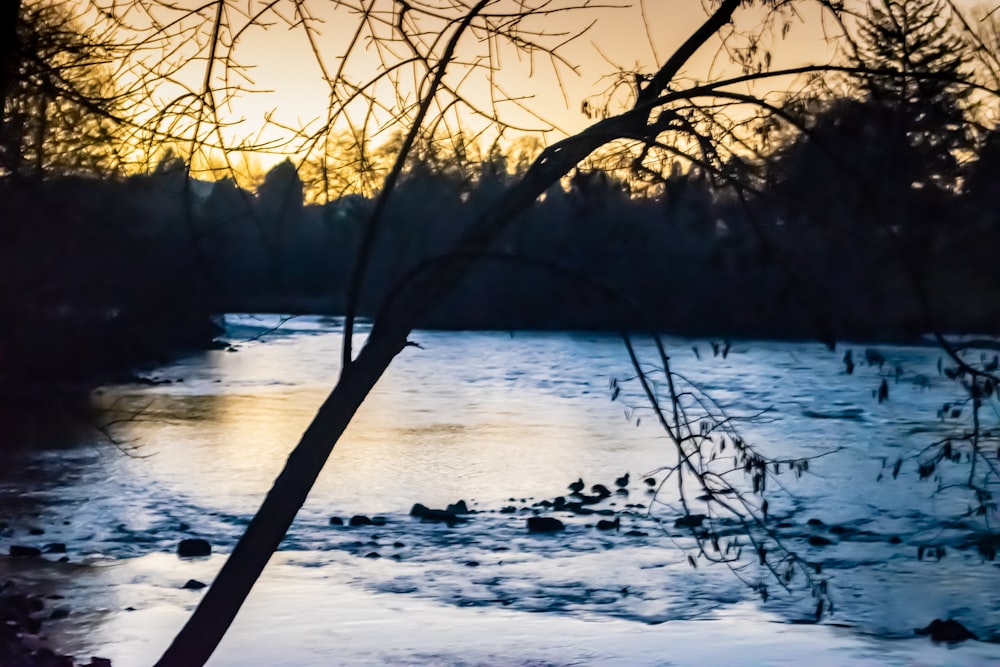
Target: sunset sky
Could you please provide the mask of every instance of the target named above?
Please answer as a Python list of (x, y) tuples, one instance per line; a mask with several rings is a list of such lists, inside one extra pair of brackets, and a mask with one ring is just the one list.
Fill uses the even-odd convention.
[[(507, 103), (495, 107), (499, 116), (516, 127), (544, 131), (548, 142), (582, 129), (592, 122), (580, 110), (582, 100), (602, 93), (617, 69), (652, 71), (705, 19), (707, 9), (704, 0), (651, 0), (626, 2), (608, 0), (598, 6), (537, 18), (527, 27), (551, 33), (546, 43), (559, 42), (557, 34), (577, 32), (593, 22), (591, 29), (559, 51), (567, 61), (578, 66), (575, 72), (565, 63), (552, 63), (547, 56), (529, 57), (509, 47), (498, 52), (496, 82), (508, 94), (519, 98), (519, 104)], [(266, 92), (241, 93), (221, 112), (232, 125), (225, 130), (230, 142), (272, 140), (288, 135), (273, 125), (259, 134), (267, 116), (279, 126), (314, 129), (324, 123), (330, 94), (303, 28), (297, 22), (290, 4), (279, 6), (280, 16), (266, 14), (267, 29), (253, 28), (240, 35), (233, 52), (249, 78), (243, 87)], [(824, 39), (824, 30), (834, 28), (810, 3), (804, 1), (786, 36), (775, 35), (761, 46), (773, 52), (773, 68), (831, 61), (836, 49)], [(316, 14), (314, 39), (329, 73), (335, 72), (358, 24), (358, 12), (343, 7), (352, 3), (306, 3)], [(687, 76), (701, 80), (736, 73), (728, 56), (719, 53), (719, 40), (707, 44), (685, 70)], [(377, 48), (363, 38), (352, 53), (345, 72), (354, 82), (375, 76), (381, 69)], [(449, 81), (456, 83), (462, 78), (462, 89), (478, 107), (489, 108), (491, 99), (486, 76), (480, 72), (463, 79), (463, 69), (456, 65), (449, 69)], [(759, 23), (762, 13), (760, 9), (739, 10), (734, 25), (749, 32)], [(489, 52), (481, 41), (470, 35), (458, 52), (465, 59)], [(378, 100), (391, 108), (395, 102), (393, 89), (384, 86), (378, 90)], [(189, 81), (201, 81), (204, 63), (195, 62), (185, 71)], [(234, 30), (246, 20), (235, 4), (226, 18)], [(784, 90), (791, 82), (783, 79), (754, 90), (758, 93)], [(279, 154), (259, 154), (258, 163), (265, 167), (284, 158)], [(263, 5), (259, 0), (245, 0), (239, 9), (248, 14)], [(483, 125), (464, 112), (461, 121), (474, 131)], [(499, 2), (494, 11), (517, 9), (517, 2)], [(965, 10), (982, 4), (974, 0), (959, 0), (957, 4)], [(381, 53), (386, 62), (406, 52), (398, 48), (395, 53)], [(427, 21), (422, 28), (432, 31), (438, 28)], [(372, 125), (387, 119), (388, 109)], [(538, 117), (528, 114), (522, 107), (530, 108)], [(208, 12), (201, 19), (210, 26)], [(391, 9), (390, 1), (376, 0)], [(346, 127), (341, 119), (334, 126)], [(565, 0), (559, 6), (573, 4)]]

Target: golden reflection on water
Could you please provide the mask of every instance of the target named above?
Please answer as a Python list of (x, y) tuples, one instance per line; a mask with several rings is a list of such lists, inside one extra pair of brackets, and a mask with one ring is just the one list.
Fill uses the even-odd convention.
[[(473, 497), (498, 502), (510, 496), (543, 495), (551, 497), (564, 491), (570, 474), (583, 474), (592, 464), (594, 443), (607, 442), (607, 431), (622, 424), (612, 411), (588, 411), (575, 402), (515, 381), (485, 381), (453, 379), (449, 372), (417, 357), (399, 363), (386, 374), (368, 398), (337, 445), (313, 492), (315, 506), (346, 511), (382, 511), (406, 509), (414, 502), (443, 503)], [(226, 379), (219, 383), (144, 387), (104, 399), (121, 415), (136, 414), (118, 426), (116, 436), (137, 446), (152, 477), (189, 497), (196, 490), (198, 503), (239, 512), (253, 511), (331, 387), (318, 383), (316, 369), (278, 344), (250, 348), (238, 355), (218, 355), (202, 360), (219, 362), (213, 373)]]

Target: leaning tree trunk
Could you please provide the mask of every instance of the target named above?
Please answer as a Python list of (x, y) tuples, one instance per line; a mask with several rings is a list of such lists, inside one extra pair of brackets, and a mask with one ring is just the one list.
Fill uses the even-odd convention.
[(397, 335), (378, 343), (370, 341), (351, 365), (322, 405), (238, 543), (196, 610), (157, 664), (163, 666), (188, 667), (205, 664), (235, 618), (236, 614), (302, 505), (334, 446), (369, 393), (395, 356), (405, 344), (405, 336)]
[(660, 106), (683, 96), (673, 92), (657, 98), (695, 51), (726, 24), (743, 0), (724, 0), (713, 14), (670, 58), (641, 93), (635, 107), (626, 113), (599, 121), (586, 130), (546, 149), (516, 184), (480, 216), (455, 247), (453, 257), (414, 277), (400, 290), (407, 298), (394, 298), (391, 307), (377, 318), (367, 341), (356, 359), (343, 367), (341, 377), (298, 443), (259, 509), (193, 614), (157, 663), (158, 667), (196, 667), (205, 663), (217, 647), (270, 558), (279, 545), (316, 480), (340, 436), (393, 359), (407, 346), (407, 336), (422, 318), (465, 274), (474, 261), (474, 252), (487, 250), (512, 219), (535, 202), (545, 191), (600, 146), (619, 138), (653, 139), (660, 130), (661, 119), (650, 122), (650, 116)]
[[(407, 297), (394, 299), (396, 306), (377, 319), (365, 345), (356, 359), (345, 367), (336, 386), (320, 408), (239, 541), (199, 605), (158, 663), (158, 667), (191, 667), (204, 664), (218, 645), (273, 553), (278, 547), (336, 444), (358, 409), (394, 358), (407, 346), (407, 336), (423, 315), (464, 275), (474, 260), (465, 252), (457, 252), (455, 261), (446, 261), (413, 279), (404, 289)], [(527, 207), (553, 183), (607, 139), (606, 130), (584, 138), (576, 137), (569, 148), (554, 150), (503, 198), (502, 202), (483, 216), (458, 246), (464, 249), (486, 248), (510, 220)]]

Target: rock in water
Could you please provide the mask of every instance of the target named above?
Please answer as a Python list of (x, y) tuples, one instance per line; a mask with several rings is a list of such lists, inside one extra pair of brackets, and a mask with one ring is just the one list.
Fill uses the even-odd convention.
[(934, 642), (941, 642), (956, 643), (971, 639), (975, 640), (979, 639), (974, 634), (957, 621), (951, 619), (945, 620), (935, 619), (925, 629), (916, 630), (917, 634), (929, 636)]
[(415, 503), (410, 512), (410, 516), (418, 517), (423, 521), (447, 522), (449, 524), (462, 523), (467, 521), (466, 518), (458, 516), (453, 512), (445, 510), (429, 508), (419, 503)]
[(9, 555), (14, 558), (29, 558), (38, 557), (42, 554), (41, 550), (35, 547), (22, 545), (11, 545), (9, 548)]
[(559, 520), (551, 517), (529, 517), (527, 520), (527, 528), (529, 532), (536, 533), (549, 533), (563, 531), (565, 527), (563, 523)]
[(700, 528), (706, 517), (706, 515), (698, 514), (691, 514), (680, 517), (676, 520), (674, 525), (678, 528)]
[(368, 516), (362, 515), (355, 515), (350, 518), (348, 524), (353, 527), (368, 526), (373, 524), (372, 520)]
[(613, 520), (599, 520), (595, 527), (599, 530), (605, 531), (612, 530), (618, 530), (620, 526), (620, 517), (617, 517)]
[(447, 505), (446, 511), (447, 511), (453, 514), (468, 514), (469, 510), (465, 501), (464, 500), (460, 500), (455, 503)]
[(191, 538), (182, 540), (178, 545), (177, 550), (178, 557), (194, 557), (209, 556), (211, 553), (211, 546), (208, 541), (200, 538)]
[(189, 579), (183, 586), (182, 588), (188, 590), (199, 590), (205, 588), (207, 585), (204, 583), (194, 579)]

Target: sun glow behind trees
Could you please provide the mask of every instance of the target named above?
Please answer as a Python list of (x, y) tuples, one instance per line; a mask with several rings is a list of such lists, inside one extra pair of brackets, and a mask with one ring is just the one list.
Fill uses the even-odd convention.
[[(101, 0), (80, 0), (95, 31), (114, 34), (122, 45), (112, 79), (129, 94), (133, 124), (121, 134), (133, 169), (151, 168), (169, 150), (188, 159), (194, 173), (218, 176), (230, 171), (247, 186), (259, 181), (259, 171), (289, 157), (298, 164), (322, 165), (319, 154), (342, 151), (345, 140), (375, 152), (407, 128), (418, 85), (428, 65), (413, 58), (413, 49), (391, 37), (403, 3), (340, 2), (317, 5), (317, 14), (306, 14), (307, 6), (281, 2), (149, 4), (145, 10)], [(522, 52), (513, 41), (493, 38), (474, 26), (459, 44), (443, 81), (466, 100), (445, 96), (431, 111), (436, 120), (427, 137), (464, 135), (463, 142), (474, 141), (485, 155), (496, 141), (503, 148), (527, 133), (547, 143), (581, 130), (593, 121), (583, 106), (626, 103), (634, 73), (653, 71), (665, 53), (705, 17), (701, 3), (562, 2), (547, 7), (550, 12), (516, 25), (510, 34), (538, 45)], [(825, 61), (834, 51), (793, 15), (788, 16), (792, 29), (774, 37), (782, 43), (773, 64), (795, 64), (821, 50)], [(730, 53), (720, 52), (720, 41), (694, 59), (687, 75), (691, 80), (707, 80), (734, 71)], [(425, 53), (444, 44), (432, 45), (449, 23), (437, 13), (416, 20), (413, 12), (401, 12)], [(757, 29), (760, 9), (739, 11), (735, 29)], [(502, 26), (501, 12), (519, 9), (498, 3), (494, 22)], [(785, 80), (774, 88), (780, 95), (790, 84)], [(218, 24), (219, 41), (211, 40)]]
[[(310, 189), (311, 200), (325, 200), (348, 192), (372, 193), (389, 167), (378, 164), (411, 125), (419, 86), (455, 28), (460, 9), (444, 10), (379, 0), (308, 5), (281, 1), (122, 4), (104, 0), (74, 0), (82, 23), (103, 42), (115, 46), (108, 76), (121, 103), (115, 151), (124, 172), (149, 171), (167, 155), (181, 156), (195, 175), (212, 180), (230, 175), (245, 187), (255, 187), (269, 167), (289, 157), (310, 183), (324, 183), (322, 195)], [(447, 93), (436, 98), (420, 140), (442, 154), (464, 151), (466, 159), (506, 152), (528, 135), (545, 145), (583, 129), (602, 113), (615, 113), (635, 97), (635, 82), (657, 67), (665, 53), (704, 18), (702, 2), (671, 3), (565, 0), (559, 3), (538, 3), (545, 13), (516, 21), (502, 14), (520, 10), (501, 2), (491, 6), (482, 26), (474, 23), (456, 46), (456, 57), (441, 80)], [(765, 61), (772, 70), (844, 59), (844, 43), (825, 38), (836, 31), (816, 4), (772, 15), (772, 24), (761, 31), (762, 7), (741, 8), (725, 31), (694, 57), (678, 81), (716, 81)], [(747, 106), (736, 101), (704, 99), (714, 112), (730, 114), (732, 133), (716, 138), (736, 151), (760, 149)], [(801, 75), (735, 85), (731, 90), (779, 103), (808, 85)], [(626, 141), (603, 151), (599, 164), (629, 166), (637, 155)], [(647, 159), (647, 166), (662, 173), (665, 161), (677, 160), (684, 170), (691, 163), (679, 154), (697, 152), (691, 141), (678, 137), (678, 154)], [(403, 25), (417, 38), (410, 45), (398, 39)]]

